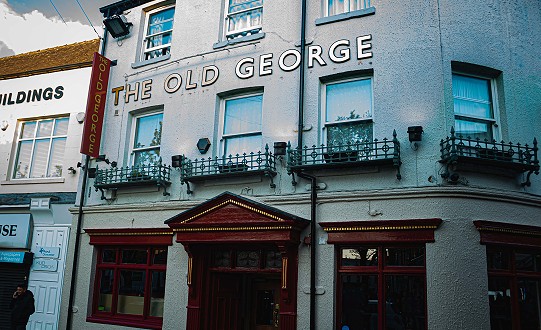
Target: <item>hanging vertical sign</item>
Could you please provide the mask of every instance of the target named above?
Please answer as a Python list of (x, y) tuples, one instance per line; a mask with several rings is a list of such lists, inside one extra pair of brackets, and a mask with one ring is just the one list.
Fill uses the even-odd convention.
[(109, 76), (111, 61), (105, 57), (95, 52), (93, 60), (91, 77), (88, 95), (81, 147), (80, 153), (96, 158), (99, 154), (101, 135), (103, 122), (107, 88)]

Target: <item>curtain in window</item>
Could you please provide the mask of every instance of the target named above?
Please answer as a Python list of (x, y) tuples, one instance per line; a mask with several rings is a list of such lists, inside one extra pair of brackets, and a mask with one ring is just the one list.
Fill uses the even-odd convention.
[(365, 9), (370, 7), (370, 0), (328, 0), (328, 16), (331, 16), (339, 14), (357, 10)]
[(225, 138), (225, 147), (224, 152), (226, 156), (231, 154), (233, 155), (260, 151), (262, 139), (261, 135), (262, 101), (262, 95), (257, 95), (244, 98), (234, 99), (226, 101), (225, 110), (224, 135), (228, 135)]
[(159, 161), (162, 129), (163, 113), (151, 115), (137, 118), (136, 123), (136, 132), (133, 146), (134, 160), (134, 166), (139, 166), (151, 164), (155, 164)]
[(229, 19), (228, 26), (228, 33), (239, 31), (248, 30), (252, 27), (260, 27), (262, 23), (262, 12), (263, 0), (230, 0), (229, 4), (228, 19)]
[[(164, 45), (168, 45), (171, 44), (171, 40), (173, 25), (174, 8), (170, 8), (150, 16), (148, 25), (146, 49), (150, 49)], [(147, 53), (145, 59), (148, 59), (165, 55), (170, 52), (170, 47), (162, 47), (158, 49)]]

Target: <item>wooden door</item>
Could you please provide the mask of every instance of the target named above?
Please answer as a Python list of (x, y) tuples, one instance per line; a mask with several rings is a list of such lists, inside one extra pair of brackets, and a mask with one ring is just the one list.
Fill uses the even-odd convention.
[(252, 281), (251, 294), (251, 302), (249, 314), (251, 315), (251, 329), (258, 330), (274, 330), (279, 329), (279, 313), (280, 291), (280, 280), (277, 278), (264, 278), (262, 279), (255, 279)]
[(211, 305), (210, 326), (210, 330), (237, 330), (242, 329), (242, 325), (240, 304), (242, 296), (242, 277), (235, 274), (229, 274), (223, 273), (214, 275)]

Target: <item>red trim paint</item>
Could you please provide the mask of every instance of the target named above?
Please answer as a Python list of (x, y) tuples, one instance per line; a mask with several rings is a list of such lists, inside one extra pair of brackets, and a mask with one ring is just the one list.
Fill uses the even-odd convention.
[(541, 227), (514, 224), (488, 221), (479, 220), (473, 222), (480, 234), (480, 240), (481, 244), (490, 244), (511, 245), (521, 247), (541, 248)]

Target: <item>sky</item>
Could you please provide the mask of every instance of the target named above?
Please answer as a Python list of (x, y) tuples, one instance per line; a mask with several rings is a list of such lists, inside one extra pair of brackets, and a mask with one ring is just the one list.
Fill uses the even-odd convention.
[[(103, 34), (102, 25), (103, 18), (98, 9), (119, 0), (0, 0), (0, 57), (9, 56), (57, 46), (64, 45), (97, 38)], [(92, 23), (93, 28), (86, 17), (84, 11)]]

